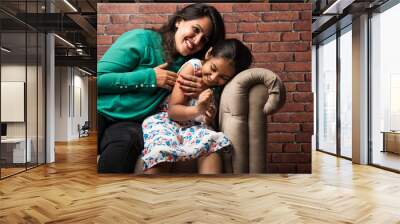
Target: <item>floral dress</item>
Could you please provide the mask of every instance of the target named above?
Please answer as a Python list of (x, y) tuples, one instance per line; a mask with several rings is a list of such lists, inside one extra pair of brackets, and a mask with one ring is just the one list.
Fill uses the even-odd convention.
[[(193, 121), (177, 122), (168, 118), (168, 97), (161, 106), (161, 112), (145, 119), (142, 125), (144, 138), (144, 149), (142, 153), (142, 159), (144, 162), (144, 170), (148, 169), (162, 162), (173, 162), (189, 160), (213, 153), (231, 144), (228, 138), (221, 132), (217, 132), (211, 129), (211, 127), (205, 124), (202, 117), (198, 117)], [(201, 71), (201, 61), (197, 59), (192, 59), (187, 62), (193, 66), (195, 73)], [(188, 104), (191, 106), (196, 105), (198, 99), (191, 99)]]

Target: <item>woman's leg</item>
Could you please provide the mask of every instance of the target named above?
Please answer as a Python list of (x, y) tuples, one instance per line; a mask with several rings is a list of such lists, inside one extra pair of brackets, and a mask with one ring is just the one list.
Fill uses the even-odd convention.
[(157, 165), (144, 171), (143, 173), (146, 174), (156, 174), (165, 173), (169, 173), (172, 165), (173, 164), (166, 162), (158, 164)]
[(199, 157), (198, 162), (198, 170), (199, 174), (220, 174), (222, 171), (222, 162), (219, 154), (215, 152), (216, 153), (212, 153), (206, 156)]
[(143, 137), (141, 123), (125, 121), (123, 121), (111, 125), (105, 129), (103, 136), (99, 141), (100, 143), (100, 150), (101, 154), (98, 163), (98, 173), (130, 173), (134, 172), (136, 161), (141, 152), (143, 148)]

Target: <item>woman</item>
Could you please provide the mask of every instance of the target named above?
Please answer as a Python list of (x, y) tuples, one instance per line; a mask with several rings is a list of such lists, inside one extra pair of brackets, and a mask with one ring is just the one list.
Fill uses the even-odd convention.
[[(225, 29), (221, 15), (214, 7), (203, 4), (192, 4), (175, 13), (163, 27), (156, 31), (139, 29), (126, 32), (114, 43), (99, 62), (97, 70), (98, 74), (97, 80), (98, 90), (98, 142), (100, 157), (98, 163), (98, 172), (104, 173), (113, 172), (133, 172), (137, 158), (143, 148), (143, 137), (141, 126), (143, 120), (157, 111), (159, 105), (175, 84), (177, 70), (191, 57), (201, 57), (207, 49), (225, 37)], [(188, 97), (199, 94), (204, 88), (199, 77), (189, 75), (182, 75), (182, 89)]]

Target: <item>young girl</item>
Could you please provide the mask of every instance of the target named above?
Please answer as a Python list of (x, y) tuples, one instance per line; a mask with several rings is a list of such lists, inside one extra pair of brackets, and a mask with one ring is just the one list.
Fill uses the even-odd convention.
[(164, 108), (164, 111), (149, 117), (143, 122), (144, 146), (142, 158), (144, 162), (144, 169), (146, 174), (152, 174), (170, 170), (171, 162), (183, 161), (198, 158), (198, 165), (199, 173), (217, 173), (221, 172), (220, 161), (218, 156), (215, 152), (229, 145), (230, 141), (223, 133), (212, 130), (211, 123), (214, 119), (216, 107), (211, 87), (222, 86), (226, 84), (234, 75), (248, 68), (252, 61), (252, 56), (250, 50), (242, 43), (235, 39), (227, 39), (217, 44), (206, 53), (204, 62), (194, 58), (184, 64), (178, 72), (178, 74), (191, 74), (202, 77), (202, 81), (209, 88), (205, 90), (196, 98), (190, 98), (184, 95), (179, 80), (175, 85), (169, 100), (168, 108)]

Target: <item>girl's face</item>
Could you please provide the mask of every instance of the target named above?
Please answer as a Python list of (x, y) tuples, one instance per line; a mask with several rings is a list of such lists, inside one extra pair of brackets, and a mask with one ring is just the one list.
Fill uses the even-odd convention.
[(208, 41), (212, 28), (212, 23), (209, 17), (206, 16), (201, 18), (192, 20), (181, 20), (177, 21), (175, 25), (177, 29), (175, 33), (175, 44), (177, 52), (182, 56), (186, 56), (191, 55), (201, 50)]
[(227, 83), (234, 75), (234, 68), (231, 61), (227, 59), (220, 57), (209, 57), (206, 61), (202, 67), (202, 79), (205, 84), (210, 87), (213, 86), (221, 86)]

